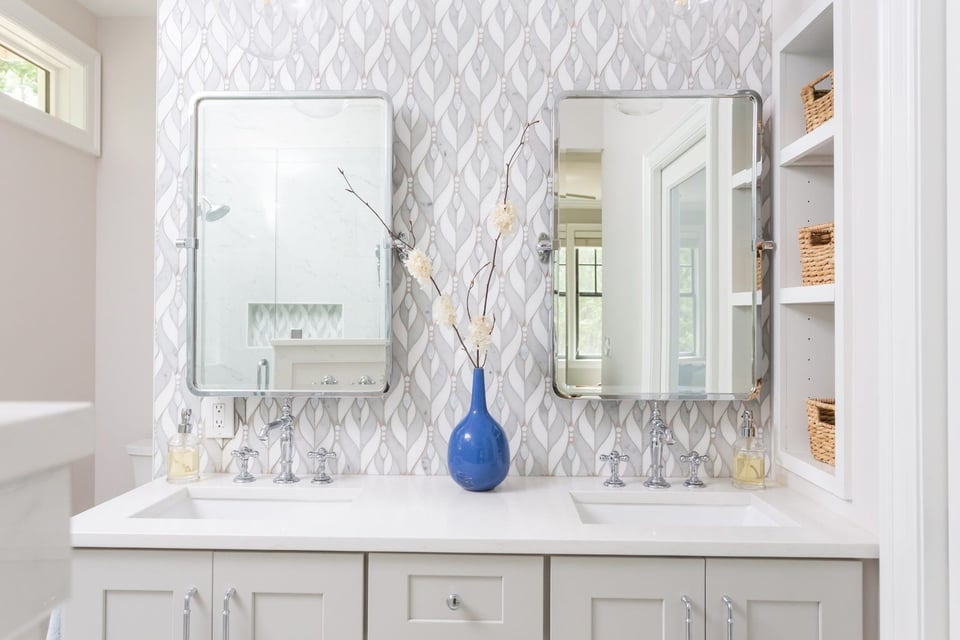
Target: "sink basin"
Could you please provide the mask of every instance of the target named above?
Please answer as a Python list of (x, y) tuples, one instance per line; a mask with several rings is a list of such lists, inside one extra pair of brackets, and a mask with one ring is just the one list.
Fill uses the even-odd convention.
[(582, 524), (596, 524), (655, 527), (797, 527), (797, 523), (752, 494), (709, 492), (701, 493), (671, 491), (662, 493), (571, 492), (571, 496)]
[(325, 518), (349, 506), (359, 493), (359, 489), (320, 488), (308, 486), (302, 487), (186, 487), (133, 515), (134, 518), (185, 519), (263, 520), (320, 519)]

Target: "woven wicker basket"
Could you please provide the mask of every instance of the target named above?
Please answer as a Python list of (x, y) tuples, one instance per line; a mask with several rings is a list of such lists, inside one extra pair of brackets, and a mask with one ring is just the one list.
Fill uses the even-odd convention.
[(806, 398), (806, 405), (809, 440), (811, 453), (816, 460), (834, 466), (835, 462), (835, 427), (836, 423), (835, 412), (835, 399), (828, 399)]
[(801, 281), (803, 286), (833, 283), (835, 279), (834, 250), (835, 243), (833, 222), (809, 227), (802, 227), (797, 234), (800, 246), (801, 272)]
[[(831, 119), (834, 114), (834, 102), (833, 69), (825, 73), (809, 84), (803, 87), (801, 91), (801, 98), (804, 109), (806, 133), (809, 133), (825, 122)], [(816, 85), (830, 78), (831, 85), (829, 89), (817, 89)]]

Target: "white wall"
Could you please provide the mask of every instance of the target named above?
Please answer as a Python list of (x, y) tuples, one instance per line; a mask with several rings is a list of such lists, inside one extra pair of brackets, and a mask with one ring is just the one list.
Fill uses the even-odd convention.
[(96, 372), (95, 401), (97, 409), (96, 478), (96, 499), (98, 503), (133, 488), (132, 470), (124, 446), (131, 441), (152, 437), (152, 376), (155, 135), (156, 19), (151, 17), (99, 18), (97, 46), (103, 56), (102, 127), (102, 153), (96, 178)]
[[(5, 241), (0, 256), (0, 383), (0, 400), (94, 400), (94, 235), (96, 158), (0, 119), (0, 227)], [(96, 21), (91, 14), (71, 0), (27, 0), (32, 6), (91, 46), (96, 46)], [(73, 465), (74, 510), (80, 510), (93, 504), (93, 457)]]

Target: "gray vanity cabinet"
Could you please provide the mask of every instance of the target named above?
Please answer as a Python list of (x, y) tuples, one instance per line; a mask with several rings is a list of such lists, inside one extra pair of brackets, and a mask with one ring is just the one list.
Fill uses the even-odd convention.
[(863, 589), (862, 562), (841, 560), (712, 559), (708, 559), (706, 569), (707, 640), (765, 640), (773, 637), (779, 640), (849, 640), (863, 637), (862, 600)]
[[(361, 640), (363, 633), (363, 607), (364, 597), (363, 556), (359, 554), (298, 553), (294, 552), (251, 553), (251, 552), (214, 552), (213, 589), (215, 611), (230, 610), (226, 624), (222, 620), (222, 614), (215, 616), (213, 639), (218, 640), (321, 640), (329, 638), (348, 640)], [(229, 626), (229, 633), (225, 635), (224, 623)]]
[(93, 549), (78, 549), (74, 554), (72, 595), (66, 609), (64, 637), (73, 640), (135, 639), (142, 640), (318, 640), (332, 638), (339, 640), (361, 640), (363, 636), (364, 558), (362, 554)]
[(213, 604), (211, 592), (211, 553), (206, 551), (162, 551), (95, 549), (75, 550), (73, 557), (71, 596), (66, 605), (63, 637), (72, 640), (96, 640), (127, 638), (141, 640), (210, 639)]
[(862, 563), (854, 560), (820, 560), (556, 557), (551, 560), (550, 620), (552, 640), (610, 640), (628, 637), (705, 640), (850, 640), (863, 638)]
[[(553, 557), (551, 561), (550, 619), (552, 640), (620, 640), (627, 637), (676, 639), (696, 637), (703, 638), (704, 559), (698, 558)], [(688, 623), (687, 602), (691, 609)], [(688, 625), (693, 635), (686, 635)]]
[(541, 640), (544, 636), (544, 558), (540, 556), (492, 555), (375, 554), (368, 555), (368, 640)]

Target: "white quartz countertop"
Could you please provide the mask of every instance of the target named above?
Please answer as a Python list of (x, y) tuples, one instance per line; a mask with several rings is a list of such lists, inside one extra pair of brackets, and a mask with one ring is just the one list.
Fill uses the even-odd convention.
[[(877, 537), (787, 488), (776, 487), (757, 492), (742, 492), (732, 487), (728, 480), (713, 480), (705, 490), (685, 489), (679, 479), (671, 489), (655, 493), (643, 487), (640, 480), (630, 478), (625, 489), (603, 488), (601, 478), (510, 477), (492, 493), (471, 493), (458, 488), (449, 477), (395, 476), (339, 476), (332, 485), (311, 485), (307, 477), (294, 486), (276, 486), (266, 476), (249, 485), (235, 485), (229, 475), (214, 475), (188, 485), (169, 484), (161, 478), (72, 518), (72, 540), (74, 547), (242, 550), (277, 550), (505, 554), (832, 558), (878, 558)], [(742, 526), (662, 525), (654, 520), (620, 524), (583, 524), (574, 498), (618, 502), (649, 500), (680, 504), (690, 500), (752, 500), (763, 509), (772, 509), (790, 526)], [(231, 517), (157, 517), (158, 508), (184, 500), (185, 492), (226, 501), (243, 500), (244, 511)], [(297, 503), (314, 498), (330, 501), (317, 513), (296, 512)], [(683, 509), (700, 509), (700, 505), (686, 505)]]

